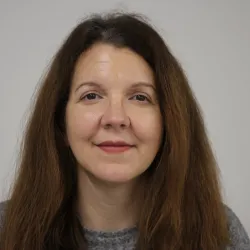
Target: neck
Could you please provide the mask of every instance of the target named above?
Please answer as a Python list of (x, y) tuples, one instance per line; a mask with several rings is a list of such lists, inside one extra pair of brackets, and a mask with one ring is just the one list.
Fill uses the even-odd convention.
[(81, 220), (81, 221), (85, 228), (98, 231), (115, 231), (135, 226), (136, 222), (136, 215), (135, 202), (134, 196), (135, 186), (135, 182), (120, 184), (115, 184), (105, 183), (101, 181), (96, 179), (92, 176), (81, 170), (80, 170), (78, 174), (78, 210)]

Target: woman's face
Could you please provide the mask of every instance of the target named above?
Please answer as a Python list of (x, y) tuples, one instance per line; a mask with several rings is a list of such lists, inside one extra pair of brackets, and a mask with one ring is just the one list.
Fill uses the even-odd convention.
[(66, 110), (66, 124), (67, 140), (78, 163), (79, 169), (90, 174), (100, 180), (111, 183), (124, 183), (134, 179), (142, 174), (150, 165), (154, 159), (160, 146), (162, 133), (162, 124), (161, 115), (156, 94), (153, 73), (149, 66), (140, 56), (128, 49), (124, 48), (116, 48), (110, 45), (104, 44), (96, 44), (80, 57), (77, 63), (73, 77), (70, 95)]

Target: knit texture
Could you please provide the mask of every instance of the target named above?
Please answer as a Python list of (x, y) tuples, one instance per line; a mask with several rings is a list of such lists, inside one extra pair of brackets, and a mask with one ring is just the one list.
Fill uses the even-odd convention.
[[(125, 229), (114, 232), (109, 232), (95, 231), (84, 228), (85, 237), (88, 243), (88, 250), (131, 250), (135, 249), (138, 232), (135, 226), (134, 228)], [(228, 220), (228, 229), (230, 234), (231, 244), (224, 250), (250, 250), (250, 242), (249, 237), (239, 219), (235, 214), (229, 207), (225, 206), (227, 216)], [(0, 205), (0, 230), (3, 223), (4, 218), (5, 206), (6, 202), (2, 202)]]

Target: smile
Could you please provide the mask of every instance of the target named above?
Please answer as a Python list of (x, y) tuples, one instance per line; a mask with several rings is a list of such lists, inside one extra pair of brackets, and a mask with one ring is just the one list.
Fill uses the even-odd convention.
[(127, 151), (133, 147), (135, 146), (133, 145), (131, 145), (122, 141), (115, 142), (111, 141), (106, 141), (96, 145), (98, 148), (107, 153), (121, 153)]

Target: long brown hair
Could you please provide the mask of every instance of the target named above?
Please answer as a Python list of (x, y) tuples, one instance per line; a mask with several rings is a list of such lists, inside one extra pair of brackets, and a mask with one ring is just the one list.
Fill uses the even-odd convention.
[(229, 241), (225, 211), (221, 195), (216, 162), (208, 140), (200, 109), (181, 67), (161, 37), (151, 25), (141, 17), (135, 14), (114, 13), (103, 15), (94, 15), (78, 24), (65, 41), (55, 56), (37, 94), (33, 110), (30, 117), (21, 150), (19, 170), (10, 198), (6, 205), (6, 211), (1, 236), (0, 250), (87, 249), (82, 226), (77, 219), (75, 203), (77, 190), (77, 184), (75, 160), (70, 148), (65, 144), (65, 109), (68, 99), (72, 76), (76, 62), (80, 55), (97, 42), (107, 43), (117, 47), (126, 47), (141, 55), (153, 70), (164, 127), (164, 140), (155, 160), (146, 172), (147, 178), (145, 191), (141, 197), (140, 204), (141, 212), (138, 221), (139, 238), (137, 244), (137, 249), (164, 249), (209, 250), (223, 249)]

